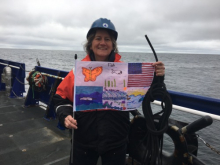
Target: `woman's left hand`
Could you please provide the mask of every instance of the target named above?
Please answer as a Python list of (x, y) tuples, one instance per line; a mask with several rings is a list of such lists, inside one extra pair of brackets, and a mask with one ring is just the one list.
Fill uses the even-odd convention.
[(165, 68), (164, 64), (160, 61), (154, 63), (151, 65), (155, 67), (156, 76), (164, 76), (165, 72)]

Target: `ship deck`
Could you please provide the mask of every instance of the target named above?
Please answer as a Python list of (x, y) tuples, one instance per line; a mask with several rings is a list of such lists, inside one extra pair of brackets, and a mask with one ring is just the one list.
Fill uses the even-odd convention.
[(61, 165), (68, 164), (69, 160), (70, 144), (70, 137), (68, 129), (64, 131), (57, 128), (57, 120), (53, 120), (49, 121), (44, 119), (45, 110), (40, 107), (30, 107), (26, 108), (23, 106), (24, 102), (24, 98), (11, 98), (7, 97), (5, 91), (0, 91), (0, 152), (0, 164), (3, 165), (39, 165)]

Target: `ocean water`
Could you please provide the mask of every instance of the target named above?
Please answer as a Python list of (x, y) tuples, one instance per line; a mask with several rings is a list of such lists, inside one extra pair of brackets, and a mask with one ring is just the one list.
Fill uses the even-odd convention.
[[(220, 99), (220, 55), (200, 54), (178, 54), (158, 53), (158, 57), (159, 61), (163, 61), (165, 65), (165, 83), (168, 90), (176, 91), (186, 93)], [(10, 60), (18, 62), (26, 63), (26, 70), (29, 71), (33, 69), (37, 65), (36, 60), (38, 58), (42, 67), (47, 67), (61, 70), (70, 71), (74, 66), (74, 57), (76, 53), (79, 60), (83, 59), (86, 53), (82, 51), (47, 50), (4, 49), (0, 49), (0, 59)], [(204, 140), (217, 150), (220, 151), (220, 141), (219, 143), (220, 135), (220, 121), (214, 120), (212, 125), (204, 129), (197, 132)], [(198, 158), (205, 162), (205, 164), (212, 165), (210, 164), (216, 165), (220, 164), (220, 155), (214, 152), (209, 148), (199, 139), (199, 145)], [(148, 53), (122, 52), (122, 61), (129, 62), (155, 62), (154, 54)], [(172, 113), (170, 117), (171, 118), (185, 122), (190, 123), (201, 117), (197, 115), (191, 114), (173, 109)], [(25, 88), (28, 89), (28, 84)], [(168, 144), (168, 150), (170, 149)]]

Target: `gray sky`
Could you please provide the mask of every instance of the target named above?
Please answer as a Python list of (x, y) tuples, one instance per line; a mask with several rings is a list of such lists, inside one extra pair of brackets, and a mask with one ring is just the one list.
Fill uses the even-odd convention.
[(156, 52), (185, 53), (220, 54), (220, 0), (185, 0), (183, 1), (177, 0), (90, 0), (0, 0), (0, 48), (44, 49), (51, 50), (83, 50), (83, 45), (86, 39), (86, 35), (93, 21), (101, 17), (110, 19), (115, 26), (118, 33), (118, 46), (120, 52), (152, 52), (144, 36), (147, 34)]

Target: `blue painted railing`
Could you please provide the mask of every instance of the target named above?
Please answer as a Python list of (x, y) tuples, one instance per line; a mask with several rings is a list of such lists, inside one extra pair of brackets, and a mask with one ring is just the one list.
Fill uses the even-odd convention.
[[(217, 99), (200, 96), (189, 94), (178, 92), (172, 91), (168, 91), (172, 99), (173, 104), (189, 108), (198, 110), (203, 112), (212, 113), (210, 114), (220, 115), (220, 100)], [(48, 88), (45, 92), (38, 93), (38, 95), (35, 99), (31, 99), (24, 105), (28, 106), (27, 105), (35, 104), (35, 102), (37, 99), (45, 103), (46, 104), (48, 104), (50, 96), (49, 92), (55, 80), (55, 78), (48, 77), (48, 83), (49, 81)], [(53, 69), (41, 67), (36, 66), (35, 69), (37, 71), (46, 73), (57, 76), (56, 75), (60, 72), (60, 77), (64, 77), (69, 73), (65, 71), (61, 71)], [(51, 111), (54, 111), (52, 106), (50, 107)], [(51, 117), (55, 115), (50, 116)], [(32, 92), (31, 95), (32, 97)]]
[(195, 95), (183, 93), (172, 91), (168, 91), (171, 97), (172, 101), (173, 104), (184, 107), (193, 109), (204, 112), (213, 114), (218, 115), (220, 116), (220, 100), (218, 99), (217, 99), (206, 97)]
[[(0, 79), (1, 81), (1, 76), (3, 72), (3, 70), (6, 66), (10, 66), (12, 70), (12, 82), (11, 80), (12, 89), (9, 96), (12, 98), (17, 97), (23, 97), (23, 93), (25, 92), (25, 84), (24, 86), (25, 78), (25, 65), (24, 63), (20, 63), (11, 61), (5, 60), (0, 59)], [(2, 83), (0, 80), (0, 90), (6, 90), (5, 85), (5, 83)]]
[[(173, 104), (193, 109), (200, 111), (209, 113), (220, 116), (220, 100), (218, 99), (211, 98), (200, 96), (172, 91), (168, 91), (172, 99)], [(50, 77), (47, 76), (48, 82), (46, 90), (41, 92), (34, 92), (30, 87), (24, 104), (26, 106), (30, 106), (34, 105), (39, 104), (39, 100), (40, 101), (47, 105), (47, 110), (45, 116), (46, 119), (52, 118), (56, 118), (55, 109), (54, 111), (54, 106), (51, 100), (51, 90), (54, 85), (55, 81), (57, 81), (57, 79)], [(18, 78), (19, 81), (24, 82), (25, 74), (25, 64), (7, 61), (5, 60), (0, 60), (1, 63), (5, 63), (9, 65), (13, 65), (19, 67), (20, 67), (20, 69), (16, 69), (12, 68), (13, 74), (13, 86), (12, 88), (16, 95), (22, 95), (24, 91), (24, 85), (21, 85), (23, 84), (16, 82)], [(35, 71), (43, 72), (49, 74), (56, 76), (65, 77), (68, 73), (69, 72), (53, 69), (37, 66), (35, 66)], [(5, 66), (0, 64), (0, 73), (2, 73), (2, 71)], [(4, 84), (0, 83), (0, 90), (4, 90)], [(13, 93), (11, 93), (11, 97), (15, 97)], [(63, 80), (59, 80), (58, 85), (61, 81)], [(34, 93), (34, 98), (33, 95), (33, 91)], [(17, 78), (16, 80), (15, 77)]]
[[(26, 108), (27, 107), (30, 106), (39, 105), (39, 101), (40, 101), (48, 106), (47, 107), (45, 115), (45, 119), (56, 118), (56, 115), (53, 102), (52, 99), (54, 92), (55, 94), (56, 88), (56, 86), (54, 90), (53, 88), (54, 88), (55, 81), (59, 81), (56, 83), (59, 84), (62, 80), (47, 76), (48, 82), (47, 87), (46, 85), (46, 90), (39, 92), (33, 91), (33, 89), (29, 87), (29, 88), (26, 99), (24, 104)], [(35, 71), (38, 71), (42, 73), (46, 73), (52, 75), (61, 77), (65, 77), (68, 73), (69, 72), (54, 69), (37, 66), (35, 66)]]

